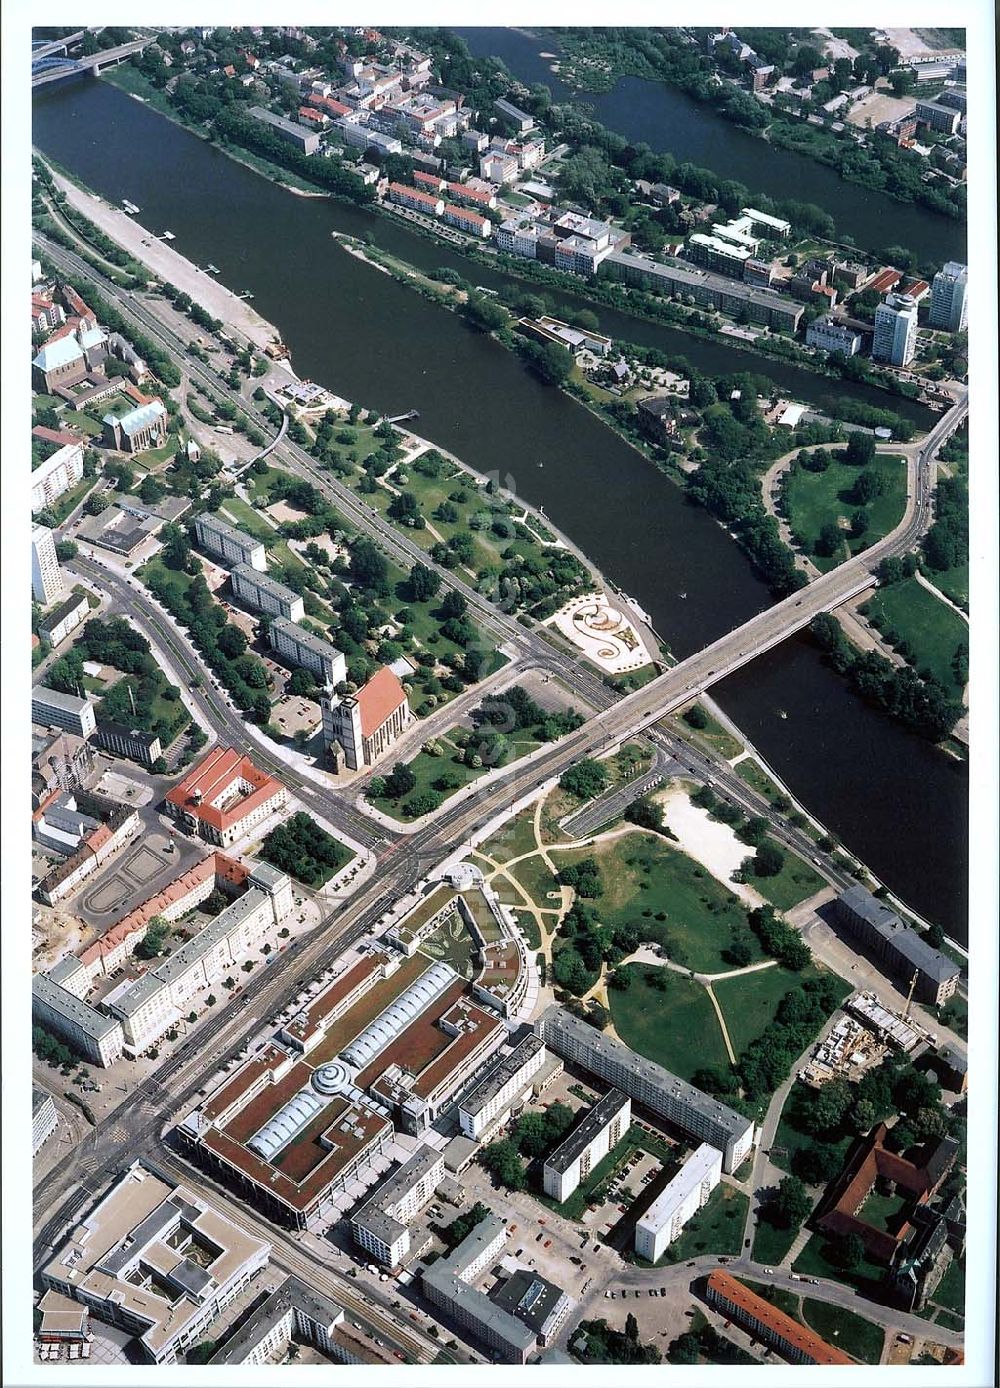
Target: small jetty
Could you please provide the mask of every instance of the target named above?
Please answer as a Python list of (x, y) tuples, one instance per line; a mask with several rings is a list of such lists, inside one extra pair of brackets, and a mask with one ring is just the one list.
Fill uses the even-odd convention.
[(123, 199), (122, 204), (123, 209), (130, 215), (136, 215), (142, 210), (135, 204), (127, 199)]
[(162, 236), (160, 239), (167, 241), (172, 241), (176, 239), (174, 233), (168, 230), (162, 234)]
[(211, 273), (216, 274), (220, 273), (219, 268), (213, 264), (209, 263), (206, 269)]

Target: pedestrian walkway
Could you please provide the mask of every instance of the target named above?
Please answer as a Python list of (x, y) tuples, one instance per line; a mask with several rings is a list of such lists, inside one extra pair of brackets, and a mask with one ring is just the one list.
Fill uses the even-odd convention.
[(780, 1267), (790, 1269), (803, 1250), (811, 1235), (812, 1231), (803, 1224), (788, 1251), (781, 1261)]

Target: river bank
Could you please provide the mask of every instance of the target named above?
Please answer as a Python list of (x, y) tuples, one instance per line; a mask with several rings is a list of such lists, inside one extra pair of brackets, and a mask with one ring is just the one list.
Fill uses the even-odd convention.
[(248, 302), (222, 284), (209, 272), (196, 265), (125, 212), (116, 209), (98, 195), (84, 190), (63, 174), (50, 169), (54, 184), (66, 197), (70, 205), (86, 217), (156, 276), (186, 293), (216, 318), (220, 319), (254, 346), (262, 350), (281, 342), (279, 330), (249, 306)]
[[(420, 404), (420, 433), (486, 474), (512, 475), (516, 493), (551, 518), (619, 589), (636, 597), (678, 657), (689, 654), (767, 606), (772, 599), (744, 556), (711, 518), (591, 415), (539, 382), (495, 341), (335, 248), (330, 231), (377, 236), (379, 245), (430, 271), (446, 262), (467, 278), (466, 262), (345, 201), (287, 198), (276, 186), (105, 82), (93, 82), (47, 92), (34, 100), (34, 143), (115, 205), (126, 196), (179, 236), (175, 245), (196, 264), (217, 263), (223, 283), (255, 291), (255, 306), (292, 348), (297, 373), (392, 416)], [(964, 939), (967, 904), (966, 772), (864, 704), (827, 666), (816, 644), (802, 637), (785, 643), (718, 687), (715, 696), (794, 793), (881, 879), (924, 916)], [(694, 370), (713, 376), (745, 370), (746, 359), (723, 347), (601, 311), (601, 331), (690, 358)], [(809, 400), (823, 413), (829, 394), (875, 403), (879, 393), (775, 365), (767, 371), (789, 398)], [(480, 280), (499, 289), (514, 282), (484, 269)], [(899, 404), (920, 428), (928, 427), (922, 408)]]

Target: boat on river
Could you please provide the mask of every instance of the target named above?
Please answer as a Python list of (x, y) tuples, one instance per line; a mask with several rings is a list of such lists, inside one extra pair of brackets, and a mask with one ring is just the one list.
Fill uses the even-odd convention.
[(122, 208), (130, 215), (134, 215), (140, 213), (141, 209), (135, 204), (127, 199), (122, 199)]

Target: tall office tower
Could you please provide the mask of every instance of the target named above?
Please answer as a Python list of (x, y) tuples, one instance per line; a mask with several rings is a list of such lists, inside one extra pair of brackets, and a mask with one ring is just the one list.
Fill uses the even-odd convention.
[(875, 360), (899, 367), (906, 366), (912, 358), (916, 342), (918, 306), (916, 301), (908, 295), (891, 293), (876, 309), (874, 339), (872, 355)]
[(961, 331), (966, 327), (967, 315), (968, 268), (964, 265), (956, 262), (949, 262), (934, 276), (929, 317), (930, 326), (953, 332)]
[(57, 557), (52, 531), (43, 525), (33, 523), (31, 535), (32, 569), (32, 590), (35, 600), (46, 606), (59, 595), (63, 587), (63, 580)]

